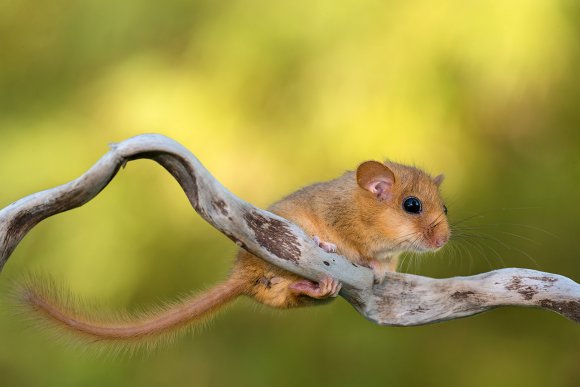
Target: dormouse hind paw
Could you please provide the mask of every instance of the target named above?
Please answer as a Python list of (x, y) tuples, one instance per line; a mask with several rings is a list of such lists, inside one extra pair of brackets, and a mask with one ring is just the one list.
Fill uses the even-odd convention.
[(338, 247), (334, 244), (329, 242), (323, 241), (317, 236), (315, 235), (313, 238), (314, 242), (321, 248), (325, 251), (329, 253), (336, 253)]
[(337, 297), (341, 289), (342, 285), (339, 281), (331, 277), (326, 276), (317, 283), (309, 280), (301, 280), (294, 283), (289, 287), (291, 291), (298, 295), (305, 295), (317, 299), (324, 299)]

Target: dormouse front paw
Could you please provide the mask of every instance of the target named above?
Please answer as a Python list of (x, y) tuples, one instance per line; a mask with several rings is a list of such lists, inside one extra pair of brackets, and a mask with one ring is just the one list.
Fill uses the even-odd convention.
[(379, 284), (383, 282), (385, 278), (387, 272), (391, 271), (388, 262), (372, 259), (369, 263), (369, 267), (372, 269), (374, 278), (374, 282), (375, 284)]
[(313, 238), (314, 242), (321, 248), (325, 251), (329, 253), (336, 253), (338, 247), (334, 244), (329, 242), (323, 241), (317, 236), (315, 235)]

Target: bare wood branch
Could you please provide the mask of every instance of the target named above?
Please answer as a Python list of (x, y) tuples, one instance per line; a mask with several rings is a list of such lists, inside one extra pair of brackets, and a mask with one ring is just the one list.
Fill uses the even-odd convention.
[(235, 196), (219, 183), (188, 150), (178, 143), (161, 135), (147, 133), (111, 146), (111, 150), (81, 177), (64, 185), (25, 197), (0, 210), (0, 271), (23, 237), (38, 223), (50, 216), (81, 206), (96, 196), (128, 161), (143, 158), (153, 159), (173, 175), (182, 187), (195, 210), (207, 221), (243, 248), (273, 264), (312, 280), (318, 280), (329, 274), (344, 283), (341, 295), (368, 319), (382, 325), (406, 326), (417, 325), (469, 316), (500, 306), (526, 306), (552, 310), (576, 322), (580, 322), (580, 285), (568, 278), (559, 275), (524, 269), (503, 269), (468, 277), (437, 279), (401, 273), (389, 273), (382, 284), (373, 284), (373, 275), (369, 269), (355, 265), (340, 255), (323, 252), (299, 227), (276, 215), (257, 208)]

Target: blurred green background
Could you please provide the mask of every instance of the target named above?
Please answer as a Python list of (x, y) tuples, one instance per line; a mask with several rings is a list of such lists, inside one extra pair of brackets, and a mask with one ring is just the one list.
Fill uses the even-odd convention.
[[(580, 2), (570, 1), (338, 1), (120, 1), (104, 0), (62, 1), (2, 0), (0, 12), (0, 208), (28, 194), (69, 181), (82, 173), (107, 151), (107, 144), (144, 132), (160, 132), (182, 142), (233, 192), (261, 208), (304, 184), (334, 177), (365, 159), (390, 158), (447, 174), (444, 189), (452, 221), (475, 216), (464, 224), (474, 238), (453, 241), (441, 254), (403, 262), (403, 271), (438, 277), (473, 274), (503, 267), (529, 267), (580, 279), (578, 236), (580, 212)], [(555, 314), (540, 310), (503, 308), (470, 318), (422, 327), (393, 328), (371, 325), (341, 299), (325, 307), (277, 312), (242, 299), (203, 330), (146, 356), (105, 358), (60, 344), (2, 308), (0, 312), (0, 386), (370, 386), (377, 385), (458, 386), (578, 386), (580, 382), (580, 327)], [(0, 276), (1, 289), (32, 268), (67, 282), (75, 293), (98, 301), (103, 310), (138, 309), (214, 283), (227, 275), (236, 246), (196, 216), (174, 179), (151, 161), (131, 162), (99, 197), (82, 208), (44, 221), (23, 240)]]

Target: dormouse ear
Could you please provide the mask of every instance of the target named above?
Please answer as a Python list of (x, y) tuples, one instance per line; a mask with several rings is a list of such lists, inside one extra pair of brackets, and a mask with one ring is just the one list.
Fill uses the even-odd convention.
[(395, 177), (392, 171), (385, 164), (375, 161), (366, 161), (357, 168), (356, 176), (358, 185), (362, 188), (374, 194), (379, 201), (389, 200), (392, 195), (392, 189), (395, 181)]
[(445, 178), (445, 176), (444, 174), (440, 174), (433, 179), (434, 184), (438, 187), (441, 185)]

